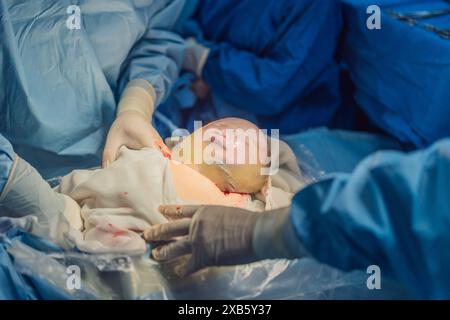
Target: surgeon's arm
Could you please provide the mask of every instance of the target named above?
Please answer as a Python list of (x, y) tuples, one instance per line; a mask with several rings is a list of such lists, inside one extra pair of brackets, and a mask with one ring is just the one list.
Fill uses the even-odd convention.
[(0, 217), (16, 218), (33, 217), (36, 219), (29, 219), (22, 227), (36, 235), (53, 241), (64, 248), (69, 248), (73, 247), (78, 235), (76, 231), (82, 229), (82, 223), (80, 209), (77, 203), (70, 198), (62, 194), (55, 192), (36, 170), (28, 163), (15, 154), (10, 143), (0, 134)]
[(136, 80), (145, 80), (151, 87), (148, 91), (150, 95), (154, 98), (154, 106), (158, 105), (167, 97), (170, 92), (172, 85), (177, 79), (182, 62), (184, 47), (184, 41), (173, 31), (183, 8), (185, 0), (165, 0), (163, 1), (156, 1), (151, 5), (160, 7), (153, 16), (148, 17), (148, 27), (147, 31), (135, 45), (124, 63), (123, 70), (119, 85), (119, 91), (123, 92), (130, 82)]
[[(347, 270), (367, 268), (372, 265), (380, 266), (382, 279), (393, 277), (401, 281), (420, 297), (433, 298), (448, 298), (450, 294), (450, 275), (447, 268), (450, 263), (450, 140), (447, 139), (426, 150), (410, 154), (391, 152), (378, 153), (364, 160), (353, 173), (336, 175), (307, 187), (296, 195), (292, 207), (264, 213), (254, 213), (240, 209), (209, 206), (199, 207), (166, 206), (162, 208), (162, 213), (179, 220), (154, 227), (146, 231), (145, 236), (148, 241), (161, 241), (181, 236), (176, 242), (154, 249), (153, 256), (162, 261), (188, 255), (189, 259), (179, 267), (183, 274), (189, 274), (207, 266), (249, 262), (273, 258), (300, 258), (310, 255), (332, 266)], [(183, 219), (191, 216), (191, 221)]]
[(203, 70), (203, 77), (214, 93), (225, 101), (255, 114), (264, 115), (270, 115), (279, 113), (308, 94), (308, 90), (333, 61), (333, 56), (336, 46), (340, 28), (340, 16), (337, 1), (311, 1), (310, 5), (300, 9), (304, 12), (293, 11), (284, 18), (287, 22), (286, 30), (277, 30), (281, 36), (272, 35), (278, 41), (268, 53), (264, 52), (260, 54), (237, 48), (227, 43), (223, 43), (212, 46), (207, 60)]
[(159, 134), (152, 126), (152, 118), (155, 108), (166, 98), (178, 76), (181, 64), (184, 47), (184, 41), (170, 30), (173, 30), (184, 4), (184, 0), (165, 0), (163, 1), (155, 1), (151, 6), (160, 6), (154, 15), (148, 17), (148, 30), (135, 45), (124, 63), (122, 75), (119, 84), (120, 99), (117, 110), (117, 117), (109, 131), (102, 158), (102, 164), (104, 168), (116, 160), (120, 147), (124, 145), (132, 149), (141, 149), (145, 147), (155, 147), (161, 149), (163, 154), (168, 154), (168, 150)]
[(291, 220), (298, 239), (313, 256), (326, 263), (342, 269), (365, 269), (371, 265), (378, 265), (381, 269), (382, 276), (391, 276), (400, 280), (422, 297), (441, 298), (450, 296), (450, 275), (448, 268), (450, 261), (450, 140), (447, 139), (423, 151), (410, 154), (403, 154), (392, 152), (380, 152), (364, 160), (352, 174), (335, 176), (310, 186), (296, 195), (291, 213)]
[(8, 179), (12, 165), (14, 157), (14, 154), (13, 149), (10, 143), (4, 136), (0, 134), (0, 194), (2, 193)]

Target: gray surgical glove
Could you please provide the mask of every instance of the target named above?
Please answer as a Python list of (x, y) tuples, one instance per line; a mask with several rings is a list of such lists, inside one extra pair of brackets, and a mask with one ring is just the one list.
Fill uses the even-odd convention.
[(55, 192), (50, 186), (32, 166), (17, 156), (10, 171), (8, 181), (0, 197), (1, 210), (0, 217), (19, 218), (30, 216), (34, 216), (36, 220), (29, 220), (28, 231), (36, 235), (53, 241), (64, 248), (70, 248), (74, 245), (71, 239), (71, 224), (78, 228), (81, 227), (81, 219), (78, 205), (71, 199), (64, 195)]
[[(277, 258), (293, 258), (305, 256), (306, 252), (295, 237), (289, 221), (289, 208), (271, 211), (263, 213), (257, 213), (235, 208), (214, 206), (164, 206), (159, 211), (167, 216), (178, 220), (165, 224), (154, 226), (144, 233), (145, 239), (150, 242), (167, 241), (172, 240), (177, 237), (175, 241), (154, 249), (152, 253), (154, 258), (158, 261), (166, 261), (187, 256), (177, 268), (176, 272), (182, 276), (188, 275), (206, 267), (243, 264), (254, 262), (259, 260)], [(286, 240), (296, 242), (287, 246)]]

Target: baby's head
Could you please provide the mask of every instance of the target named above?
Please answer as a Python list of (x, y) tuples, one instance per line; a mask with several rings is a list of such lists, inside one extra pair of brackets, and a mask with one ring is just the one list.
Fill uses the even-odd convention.
[(270, 166), (270, 146), (267, 136), (259, 130), (257, 126), (246, 120), (235, 118), (226, 118), (211, 123), (189, 135), (173, 149), (173, 159), (186, 164), (211, 180), (224, 192), (246, 193), (250, 194), (259, 192), (267, 182), (268, 177), (262, 169)]

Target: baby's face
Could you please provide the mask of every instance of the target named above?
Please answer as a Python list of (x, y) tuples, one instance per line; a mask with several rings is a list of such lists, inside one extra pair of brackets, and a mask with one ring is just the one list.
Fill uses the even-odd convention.
[(191, 167), (214, 182), (223, 192), (256, 193), (260, 191), (267, 182), (268, 177), (260, 172), (262, 168), (270, 166), (270, 156), (268, 138), (252, 123), (245, 120), (234, 118), (225, 118), (211, 123), (190, 135), (174, 148), (173, 158)]

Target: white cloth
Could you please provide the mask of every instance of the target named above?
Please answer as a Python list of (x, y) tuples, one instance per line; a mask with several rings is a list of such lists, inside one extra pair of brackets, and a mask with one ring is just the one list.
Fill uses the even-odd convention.
[(88, 170), (77, 170), (63, 178), (57, 191), (69, 196), (81, 206), (81, 215), (84, 222), (84, 240), (77, 244), (80, 250), (90, 252), (142, 252), (146, 250), (145, 242), (138, 234), (152, 225), (167, 222), (166, 218), (158, 211), (159, 205), (178, 203), (172, 181), (171, 173), (168, 167), (168, 161), (157, 151), (153, 149), (146, 149), (139, 151), (134, 151), (123, 147), (120, 151), (119, 158), (106, 169)]
[[(157, 210), (160, 205), (177, 204), (188, 204), (177, 197), (168, 160), (157, 150), (149, 148), (138, 151), (132, 150), (122, 147), (117, 160), (105, 169), (87, 170), (77, 170), (62, 179), (57, 191), (69, 196), (79, 204), (84, 227), (80, 228), (79, 222), (73, 227), (83, 234), (76, 238), (77, 246), (81, 251), (95, 253), (141, 253), (146, 251), (146, 244), (139, 234), (151, 226), (167, 222), (166, 218)], [(273, 187), (269, 184), (258, 197), (247, 196), (245, 207), (250, 210), (257, 211), (273, 209), (289, 205), (293, 194), (290, 189), (285, 191), (279, 187)], [(189, 188), (188, 181), (185, 188)]]

